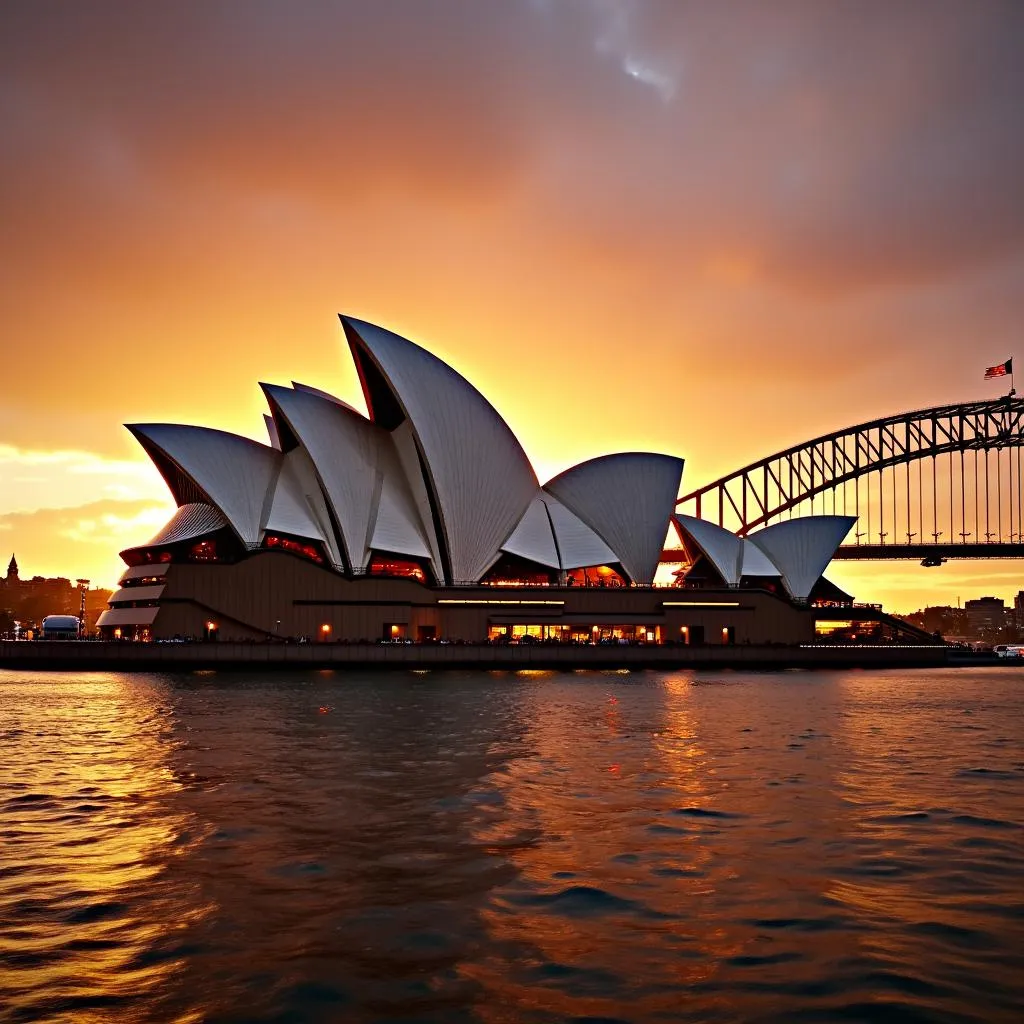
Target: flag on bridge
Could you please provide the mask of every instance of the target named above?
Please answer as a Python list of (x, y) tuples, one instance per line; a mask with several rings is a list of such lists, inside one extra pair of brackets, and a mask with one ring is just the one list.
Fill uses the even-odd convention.
[(1012, 358), (1001, 364), (986, 368), (984, 379), (988, 380), (993, 378), (1002, 377), (1008, 375), (1012, 375), (1013, 371), (1012, 366)]

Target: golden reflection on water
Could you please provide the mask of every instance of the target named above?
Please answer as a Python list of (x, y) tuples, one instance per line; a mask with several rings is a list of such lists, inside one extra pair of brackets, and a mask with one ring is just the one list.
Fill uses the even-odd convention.
[[(493, 947), (530, 950), (513, 975), (499, 958), (463, 966), (469, 976), (490, 991), (504, 993), (492, 1006), (477, 1007), (486, 1021), (504, 1021), (510, 1004), (543, 1015), (621, 1016), (621, 996), (589, 995), (534, 981), (548, 972), (592, 970), (599, 979), (610, 946), (620, 951), (616, 959), (627, 988), (633, 975), (676, 989), (709, 979), (723, 959), (740, 954), (746, 941), (743, 928), (714, 920), (716, 909), (706, 901), (737, 875), (729, 857), (714, 853), (699, 829), (672, 812), (705, 810), (713, 802), (708, 783), (714, 774), (700, 741), (688, 676), (663, 678), (657, 688), (621, 689), (621, 673), (607, 673), (603, 686), (587, 680), (569, 701), (552, 706), (550, 696), (521, 708), (530, 756), (490, 779), (503, 793), (501, 818), (479, 821), (475, 838), (482, 844), (508, 845), (507, 855), (517, 870), (516, 882), (479, 912)], [(678, 990), (645, 999), (644, 1013), (678, 1010)], [(531, 831), (536, 841), (512, 843), (515, 836)], [(665, 959), (666, 944), (680, 950), (681, 956)]]
[(1006, 990), (1020, 974), (1024, 933), (1013, 913), (1021, 876), (1020, 694), (1009, 687), (984, 713), (941, 678), (868, 674), (520, 673), (324, 674), (311, 672), (238, 678), (91, 676), (0, 679), (0, 869), (0, 930), (0, 1007), (17, 1006), (26, 1017), (72, 1021), (246, 1019), (277, 1020), (478, 1019), (488, 1024), (573, 1018), (783, 1020), (796, 1008), (821, 1018), (870, 1019), (873, 1005), (931, 1012), (937, 991), (964, 1020), (1001, 1019), (983, 978)]
[[(183, 851), (179, 842), (189, 823), (169, 802), (178, 785), (167, 760), (169, 731), (174, 728), (162, 686), (113, 673), (93, 673), (76, 677), (26, 676), (19, 685), (5, 685), (0, 727), (4, 740), (0, 756), (0, 801), (5, 859), (20, 866), (16, 873), (0, 879), (0, 905), (9, 921), (21, 910), (22, 926), (7, 932), (0, 920), (0, 1001), (17, 1005), (30, 988), (36, 997), (60, 1003), (80, 995), (137, 998), (162, 986), (182, 962), (170, 958), (147, 961), (143, 955), (187, 926), (198, 910), (175, 910), (189, 905), (187, 894), (162, 892), (161, 883), (169, 850)], [(108, 1015), (82, 1007), (75, 1020), (110, 1019)], [(39, 686), (50, 688), (40, 700)]]

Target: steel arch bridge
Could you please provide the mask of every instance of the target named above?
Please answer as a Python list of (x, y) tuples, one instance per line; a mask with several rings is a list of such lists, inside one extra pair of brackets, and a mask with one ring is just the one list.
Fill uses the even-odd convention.
[[(1024, 446), (1024, 400), (1012, 393), (1004, 397), (902, 413), (849, 427), (776, 453), (684, 495), (677, 503), (677, 511), (712, 521), (741, 535), (780, 520), (806, 514), (845, 514), (858, 516), (855, 538), (841, 548), (836, 558), (921, 558), (933, 565), (948, 557), (1024, 557), (1022, 450)], [(665, 561), (675, 560), (666, 550)]]

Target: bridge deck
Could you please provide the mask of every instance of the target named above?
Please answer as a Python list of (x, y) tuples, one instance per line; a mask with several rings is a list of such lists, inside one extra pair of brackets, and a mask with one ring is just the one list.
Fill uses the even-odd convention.
[(1006, 558), (1024, 558), (1024, 544), (1006, 542), (896, 544), (854, 544), (841, 546), (834, 556), (834, 560), (869, 560), (945, 558), (949, 559), (964, 558), (976, 559), (981, 558), (1001, 559)]
[[(996, 542), (977, 543), (871, 544), (854, 544), (840, 546), (832, 560), (922, 560), (930, 558), (956, 559), (961, 558), (977, 559), (982, 558), (998, 559), (1011, 558), (1024, 558), (1024, 543)], [(663, 549), (661, 563), (679, 564), (685, 560), (685, 554), (681, 549)]]

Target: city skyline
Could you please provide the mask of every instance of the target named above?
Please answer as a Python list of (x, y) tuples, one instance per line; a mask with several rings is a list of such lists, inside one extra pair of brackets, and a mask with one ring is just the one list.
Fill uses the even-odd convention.
[[(362, 405), (334, 314), (350, 311), (429, 345), (464, 370), (514, 427), (543, 479), (599, 453), (640, 448), (684, 457), (683, 492), (783, 447), (878, 415), (1006, 393), (1006, 381), (982, 381), (984, 370), (1015, 355), (1024, 299), (1024, 146), (1014, 128), (1024, 77), (1019, 59), (1024, 13), (1011, 3), (888, 5), (875, 14), (837, 4), (699, 6), (651, 3), (557, 4), (526, 0), (494, 7), (462, 3), (301, 6), (186, 5), (166, 10), (12, 4), (3, 15), (0, 128), (10, 159), (0, 171), (6, 226), (0, 283), (8, 340), (0, 389), (0, 545), (41, 575), (81, 575), (112, 586), (120, 566), (116, 552), (155, 533), (172, 508), (163, 483), (120, 424), (131, 420), (205, 423), (263, 440), (260, 381), (309, 383)], [(934, 602), (928, 595), (1012, 597), (1021, 587), (1018, 561), (941, 566), (834, 564), (827, 575), (862, 599), (907, 612)]]

